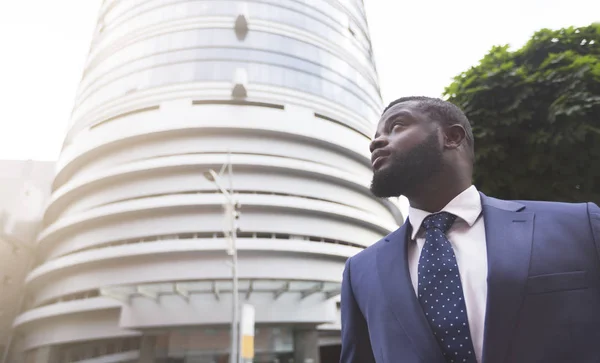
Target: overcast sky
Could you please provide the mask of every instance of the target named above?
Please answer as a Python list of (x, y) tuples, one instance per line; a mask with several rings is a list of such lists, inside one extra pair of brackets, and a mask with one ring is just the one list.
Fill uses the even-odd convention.
[[(468, 0), (432, 0), (428, 1), (382, 0), (364, 0), (370, 25), (373, 45), (384, 99), (386, 103), (400, 96), (415, 95), (440, 96), (453, 77), (476, 63), (494, 44), (522, 45), (535, 30), (545, 27), (555, 28), (573, 25), (586, 25), (600, 19), (600, 0), (506, 0), (502, 1)], [(0, 159), (22, 159), (55, 160), (59, 153), (94, 27), (100, 0), (39, 0), (15, 1), (1, 0), (0, 5), (0, 97), (1, 102), (0, 141)]]

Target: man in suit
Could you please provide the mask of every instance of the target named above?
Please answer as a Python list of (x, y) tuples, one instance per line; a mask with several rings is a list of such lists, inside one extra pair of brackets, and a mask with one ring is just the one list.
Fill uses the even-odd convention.
[(469, 121), (459, 108), (442, 100), (423, 97), (408, 97), (392, 102), (384, 112), (370, 147), (374, 173), (371, 190), (378, 197), (406, 196), (410, 203), (409, 217), (401, 228), (347, 260), (342, 283), (342, 346), (341, 363), (476, 363), (600, 363), (600, 209), (593, 203), (574, 204), (527, 201), (508, 201), (492, 198), (480, 193), (472, 183), (474, 144)]

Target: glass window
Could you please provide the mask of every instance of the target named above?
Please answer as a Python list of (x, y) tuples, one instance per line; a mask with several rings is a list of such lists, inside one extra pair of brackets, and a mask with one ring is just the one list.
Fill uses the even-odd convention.
[[(235, 67), (248, 66), (251, 78), (259, 83), (290, 87), (313, 93), (341, 103), (353, 109), (357, 108), (356, 102), (370, 104), (374, 112), (380, 108), (380, 100), (375, 81), (333, 54), (313, 45), (279, 35), (261, 32), (254, 32), (243, 42), (236, 41), (233, 33), (223, 29), (201, 29), (197, 30), (165, 34), (135, 43), (113, 54), (106, 62), (87, 74), (81, 83), (78, 102), (82, 108), (91, 96), (94, 104), (101, 103), (117, 95), (121, 95), (130, 91), (169, 84), (203, 80), (208, 81), (231, 81)], [(199, 46), (194, 48), (185, 47), (187, 42)], [(269, 75), (269, 65), (279, 67), (272, 70), (273, 74)], [(224, 47), (223, 44), (235, 44), (236, 47)], [(118, 68), (107, 70), (108, 64)], [(224, 65), (218, 68), (219, 60)], [(347, 92), (355, 95), (347, 96)]]
[[(106, 25), (112, 25), (120, 23), (139, 16), (148, 11), (155, 8), (176, 4), (180, 4), (185, 8), (184, 13), (192, 10), (196, 3), (207, 8), (205, 14), (210, 13), (212, 3), (219, 3), (228, 8), (234, 10), (240, 9), (236, 5), (241, 2), (234, 0), (208, 0), (200, 1), (178, 0), (172, 0), (168, 2), (164, 0), (134, 0), (136, 1), (118, 2), (105, 14), (102, 20)], [(286, 7), (297, 9), (313, 9), (325, 16), (336, 19), (344, 24), (346, 17), (350, 14), (366, 33), (368, 28), (362, 4), (354, 0), (289, 0), (284, 3)], [(274, 5), (279, 5), (282, 1), (272, 0), (250, 0), (247, 4), (254, 3), (258, 3)]]
[[(242, 2), (236, 1), (211, 0), (188, 2), (175, 1), (170, 3), (163, 3), (139, 8), (107, 24), (103, 30), (103, 37), (98, 45), (107, 44), (124, 35), (142, 28), (169, 21), (206, 15), (217, 16), (237, 16), (240, 12), (241, 4), (251, 19), (259, 19), (288, 24), (320, 35), (335, 42), (342, 38), (349, 38), (345, 31), (348, 28), (348, 15), (330, 5), (327, 9), (313, 7), (321, 2), (314, 2), (310, 4), (302, 4), (295, 2), (278, 3), (259, 1)], [(351, 20), (353, 26), (360, 29), (356, 38), (358, 44), (352, 44), (353, 48), (358, 45), (360, 50), (365, 54), (369, 54), (370, 45), (366, 37), (367, 28), (362, 28), (358, 22)]]
[(172, 63), (197, 62), (220, 59), (272, 64), (296, 69), (320, 75), (354, 91), (360, 93), (365, 91), (366, 97), (371, 97), (376, 101), (378, 96), (377, 89), (371, 81), (367, 79), (348, 64), (329, 54), (304, 54), (309, 56), (310, 60), (302, 59), (297, 49), (289, 51), (289, 55), (276, 52), (238, 47), (238, 48), (216, 48), (209, 48), (191, 49), (158, 54), (153, 56), (146, 57), (124, 65), (104, 74), (90, 73), (82, 82), (80, 96), (82, 97), (105, 84), (121, 78), (139, 70)]
[[(226, 361), (229, 350), (230, 334), (229, 329), (217, 328), (213, 330), (210, 334), (206, 334), (205, 328), (174, 328), (168, 333), (169, 347), (167, 354), (170, 359), (186, 359), (202, 362)], [(273, 327), (265, 326), (255, 329), (255, 342), (256, 362), (273, 362), (265, 359), (283, 357), (287, 358), (293, 351), (293, 336), (292, 329), (288, 327), (279, 328), (279, 330), (276, 334)]]
[[(251, 1), (246, 8), (251, 19), (262, 19), (291, 25), (314, 33), (342, 47), (367, 68), (372, 68), (370, 44), (362, 32), (355, 32), (354, 38), (348, 31), (348, 18), (344, 16), (339, 21), (325, 18), (321, 13), (321, 19), (306, 13), (307, 7), (300, 9), (293, 9), (288, 7), (269, 5)], [(112, 28), (108, 28), (104, 31), (105, 35), (95, 45), (90, 57), (91, 67), (103, 59), (101, 52), (105, 53), (104, 57), (112, 53), (107, 47), (117, 45), (123, 41), (119, 39), (128, 33), (133, 33), (137, 30), (151, 25), (175, 19), (181, 19), (208, 14), (220, 16), (225, 15), (234, 16), (238, 14), (237, 7), (233, 6), (230, 1), (204, 1), (198, 2), (177, 3), (173, 5), (154, 8)]]
[(171, 84), (198, 81), (230, 81), (236, 68), (244, 67), (248, 70), (249, 80), (252, 83), (285, 87), (310, 93), (320, 96), (349, 108), (368, 120), (376, 119), (377, 115), (376, 107), (362, 97), (322, 77), (296, 70), (268, 64), (244, 63), (222, 60), (217, 62), (213, 61), (197, 62), (162, 66), (139, 72), (119, 80), (99, 90), (80, 104), (77, 111), (79, 114), (104, 102), (117, 98), (130, 91), (156, 87)]

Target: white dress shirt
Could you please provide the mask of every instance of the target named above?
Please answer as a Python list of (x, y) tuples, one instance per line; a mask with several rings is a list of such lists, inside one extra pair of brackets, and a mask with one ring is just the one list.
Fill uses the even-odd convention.
[[(441, 210), (456, 215), (456, 221), (446, 234), (454, 250), (459, 270), (467, 311), (470, 330), (476, 357), (478, 362), (482, 362), (483, 337), (487, 295), (487, 253), (485, 231), (480, 195), (475, 186), (471, 186), (456, 197)], [(420, 254), (425, 242), (424, 231), (420, 228), (423, 221), (430, 213), (410, 207), (409, 212), (409, 218), (412, 228), (412, 242), (408, 247), (408, 262), (411, 279), (416, 294), (418, 294), (418, 266)]]

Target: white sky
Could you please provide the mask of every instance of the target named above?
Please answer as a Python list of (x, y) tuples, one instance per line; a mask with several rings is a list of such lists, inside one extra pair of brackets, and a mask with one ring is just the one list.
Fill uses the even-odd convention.
[[(600, 19), (600, 0), (521, 0), (488, 1), (482, 0), (365, 0), (374, 50), (384, 99), (386, 103), (400, 96), (415, 95), (439, 96), (454, 76), (473, 65), (495, 44), (522, 45), (534, 31), (543, 27), (555, 28), (573, 25), (586, 25)], [(22, 159), (55, 160), (59, 153), (94, 27), (100, 0), (39, 0), (15, 1), (1, 0), (0, 5), (0, 135), (0, 159)]]

